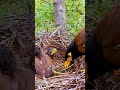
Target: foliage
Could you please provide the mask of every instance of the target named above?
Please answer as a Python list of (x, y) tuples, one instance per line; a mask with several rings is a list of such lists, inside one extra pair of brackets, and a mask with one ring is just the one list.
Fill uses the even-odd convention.
[(76, 0), (68, 1), (70, 0), (65, 0), (66, 2), (66, 10), (67, 16), (66, 14), (67, 18), (67, 26), (69, 27), (67, 27), (71, 34), (75, 34), (78, 32), (75, 32), (80, 30), (80, 28), (84, 28), (85, 26), (85, 0)]
[[(53, 0), (36, 0), (35, 3), (36, 4), (35, 7), (35, 16), (36, 32), (37, 32), (41, 30), (42, 31), (47, 30), (51, 30), (49, 31), (55, 30), (56, 27), (55, 24), (54, 11)], [(66, 8), (67, 26), (67, 30), (68, 28), (69, 33), (73, 33), (73, 34), (77, 33), (77, 32), (80, 28), (84, 27), (85, 23), (84, 24), (85, 20), (85, 0), (65, 0)]]
[(18, 1), (14, 0), (10, 0), (6, 1), (7, 0), (3, 0), (1, 1), (0, 2), (0, 12), (1, 10), (0, 16), (8, 16), (18, 14), (28, 13), (29, 10), (28, 9), (29, 6), (27, 5), (34, 5), (34, 1), (32, 0), (16, 0)]
[(50, 0), (48, 1), (50, 2), (47, 2), (43, 0), (35, 0), (35, 20), (36, 30), (35, 28), (36, 32), (40, 30), (43, 30), (41, 31), (46, 30), (51, 30), (55, 29), (54, 13), (54, 11), (53, 4), (50, 4), (54, 1)]

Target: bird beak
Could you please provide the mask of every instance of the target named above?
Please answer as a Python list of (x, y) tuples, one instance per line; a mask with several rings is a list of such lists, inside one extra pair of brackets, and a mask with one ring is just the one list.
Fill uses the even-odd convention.
[(68, 52), (68, 56), (71, 57), (72, 57), (71, 51), (69, 54)]
[(57, 50), (55, 47), (52, 51), (51, 55), (55, 54), (58, 50)]
[(68, 65), (69, 67), (72, 60), (72, 57), (70, 57), (67, 59), (68, 60), (64, 62), (64, 67), (67, 68), (68, 68)]
[(79, 71), (81, 71), (81, 72), (85, 73), (85, 69), (83, 69)]

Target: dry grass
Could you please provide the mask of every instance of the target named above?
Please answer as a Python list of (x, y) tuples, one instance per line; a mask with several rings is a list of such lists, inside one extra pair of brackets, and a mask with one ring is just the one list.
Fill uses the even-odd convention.
[[(66, 31), (61, 31), (61, 28), (59, 28), (54, 31), (55, 32), (45, 32), (38, 35), (40, 36), (36, 38), (36, 42), (37, 44), (41, 44), (41, 42), (44, 46), (44, 50), (46, 53), (47, 48), (50, 47), (54, 47), (58, 49), (58, 51), (54, 57), (53, 59), (54, 65), (53, 63), (53, 68), (55, 71), (65, 73), (62, 75), (56, 75), (52, 77), (48, 78), (43, 77), (43, 79), (39, 78), (39, 76), (35, 75), (35, 84), (36, 90), (85, 90), (85, 72), (82, 72), (83, 69), (85, 69), (85, 61), (84, 61), (80, 59), (82, 57), (77, 58), (74, 63), (70, 67), (66, 68), (63, 67), (64, 57), (66, 50), (67, 47), (70, 43), (72, 39), (67, 35)], [(95, 83), (93, 84), (95, 88), (95, 90), (120, 90), (120, 74), (119, 72), (118, 76), (113, 76), (113, 74), (111, 73), (107, 73), (101, 77), (97, 78), (99, 79), (94, 80)]]
[[(48, 78), (43, 77), (42, 79), (40, 78), (38, 77), (40, 76), (35, 75), (35, 82), (36, 90), (84, 90), (85, 88), (85, 74), (84, 70), (83, 72), (80, 70), (84, 69), (84, 61), (79, 59), (81, 58), (80, 57), (76, 60), (75, 60), (76, 62), (67, 68), (64, 68), (63, 65), (65, 52), (67, 47), (70, 43), (71, 42), (71, 38), (67, 35), (66, 31), (62, 30), (60, 29), (62, 28), (59, 28), (57, 29), (53, 32), (52, 33), (48, 32), (41, 33), (37, 39), (37, 41), (36, 39), (37, 44), (41, 44), (41, 42), (44, 46), (44, 50), (46, 53), (47, 48), (50, 47), (54, 47), (58, 49), (58, 51), (54, 57), (53, 60), (54, 64), (53, 65), (53, 69), (58, 72), (62, 72), (64, 74), (62, 75), (56, 75), (52, 77)], [(78, 63), (79, 61), (79, 65)]]
[(95, 80), (94, 81), (95, 83), (94, 84), (95, 90), (120, 90), (120, 77), (116, 76), (118, 75), (113, 75), (112, 73), (108, 72), (107, 73)]

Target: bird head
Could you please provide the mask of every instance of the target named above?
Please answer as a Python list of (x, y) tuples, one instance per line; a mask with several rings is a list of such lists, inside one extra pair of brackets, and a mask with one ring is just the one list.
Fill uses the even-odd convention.
[(70, 54), (71, 53), (72, 60), (73, 60), (79, 57), (80, 56), (84, 55), (84, 53), (79, 52), (77, 47), (74, 42), (73, 40), (67, 48), (65, 56), (65, 61), (66, 61)]
[(65, 56), (65, 63), (68, 62), (68, 57), (70, 60), (69, 56), (70, 58), (71, 56), (71, 60), (69, 65), (64, 64), (64, 67), (69, 66), (73, 60), (79, 57), (80, 56), (84, 55), (84, 53), (79, 52), (77, 47), (74, 42), (73, 40), (67, 48), (67, 50)]
[(54, 55), (58, 50), (55, 48), (53, 48), (50, 55)]
[(50, 47), (49, 49), (48, 47), (47, 54), (51, 57), (55, 56), (54, 55), (58, 50), (55, 48)]
[(39, 46), (35, 45), (35, 50), (34, 55), (38, 57), (40, 57), (41, 53), (40, 48)]

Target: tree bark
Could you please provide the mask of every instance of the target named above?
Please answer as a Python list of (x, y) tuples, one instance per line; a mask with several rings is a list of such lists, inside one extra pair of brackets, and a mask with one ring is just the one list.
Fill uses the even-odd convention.
[(54, 0), (54, 12), (56, 24), (57, 27), (61, 27), (60, 26), (64, 29), (66, 30), (66, 11), (65, 4), (64, 0)]

